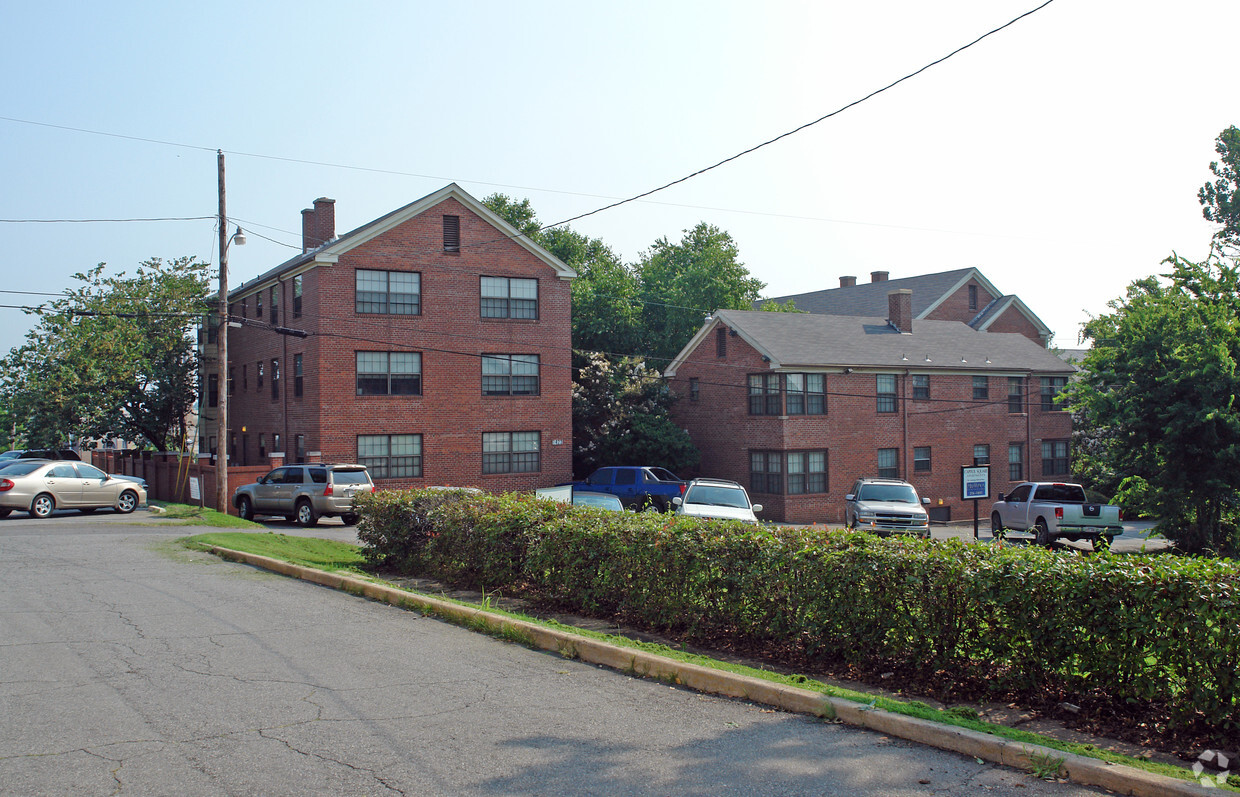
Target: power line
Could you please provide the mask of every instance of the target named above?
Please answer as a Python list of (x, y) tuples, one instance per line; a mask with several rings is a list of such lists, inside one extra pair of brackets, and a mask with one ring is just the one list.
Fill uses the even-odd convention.
[(109, 218), (87, 219), (0, 219), (0, 223), (11, 223), (16, 224), (20, 223), (39, 224), (68, 223), (122, 223), (145, 222), (195, 221), (216, 219), (216, 216), (194, 216), (192, 217), (169, 217), (147, 218)]

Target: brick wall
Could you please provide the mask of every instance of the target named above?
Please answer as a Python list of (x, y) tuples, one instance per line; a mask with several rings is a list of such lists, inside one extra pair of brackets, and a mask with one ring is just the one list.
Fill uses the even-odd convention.
[[(925, 318), (929, 320), (954, 320), (969, 323), (991, 302), (998, 297), (991, 293), (977, 281), (972, 279), (950, 295)], [(1010, 306), (1002, 315), (990, 324), (987, 331), (995, 333), (1016, 333), (1024, 335), (1040, 345), (1045, 345), (1037, 327), (1026, 316)], [(969, 308), (969, 289), (972, 285), (976, 290), (976, 308)]]
[[(305, 434), (307, 452), (320, 451), (322, 461), (357, 461), (357, 436), (379, 434), (422, 434), (424, 475), (418, 479), (381, 481), (380, 487), (447, 485), (480, 487), (490, 490), (526, 490), (571, 479), (570, 282), (458, 201), (450, 199), (340, 255), (338, 263), (319, 265), (303, 274), (303, 316), (293, 318), (291, 278), (280, 284), (279, 325), (311, 332), (310, 338), (285, 337), (257, 328), (232, 329), (229, 354), (236, 376), (230, 411), (232, 432), (248, 439), (244, 462), (257, 461), (257, 434), (264, 434), (269, 454), (277, 432), (290, 462), (295, 460), (296, 435)], [(421, 273), (421, 316), (355, 314), (355, 272), (357, 268)], [(356, 396), (356, 355), (357, 351), (416, 351), (422, 354), (421, 396)], [(538, 279), (539, 317), (538, 321), (481, 319), (480, 282), (481, 275)], [(480, 354), (537, 354), (540, 359), (540, 396), (491, 397), (482, 395)], [(482, 475), (482, 433), (538, 431), (542, 435), (540, 473)], [(461, 252), (452, 254), (443, 250), (443, 215), (460, 216)], [(293, 393), (293, 355), (302, 353), (305, 372), (303, 396)], [(279, 399), (271, 398), (271, 358), (280, 359), (281, 382)], [(262, 360), (266, 373), (261, 389), (256, 385), (255, 368)], [(240, 365), (248, 366), (248, 391), (240, 387)], [(263, 286), (265, 320), (269, 320), (269, 286)]]
[[(895, 413), (877, 412), (876, 373), (833, 369), (826, 375), (827, 415), (814, 416), (755, 416), (748, 413), (747, 375), (770, 372), (770, 365), (738, 336), (727, 335), (727, 357), (717, 357), (713, 331), (679, 368), (671, 386), (680, 397), (673, 411), (678, 424), (687, 429), (702, 455), (702, 462), (697, 475), (731, 479), (750, 487), (749, 452), (754, 449), (791, 451), (828, 450), (828, 491), (824, 494), (790, 496), (751, 492), (753, 501), (763, 504), (765, 519), (800, 523), (843, 522), (843, 497), (857, 478), (877, 475), (878, 448), (898, 448), (900, 477), (909, 480), (934, 507), (949, 507), (953, 519), (972, 517), (972, 503), (960, 500), (960, 466), (973, 464), (974, 444), (990, 445), (992, 494), (1008, 489), (1008, 445), (1014, 442), (1024, 445), (1023, 479), (1040, 477), (1042, 439), (1067, 439), (1072, 431), (1068, 413), (1041, 411), (1038, 378), (1024, 381), (1027, 398), (1020, 413), (1009, 413), (1007, 373), (988, 376), (989, 402), (974, 402), (972, 373), (931, 373), (929, 401), (915, 401), (909, 372), (897, 376), (899, 402)], [(929, 472), (914, 472), (914, 448), (927, 446), (931, 449)], [(690, 400), (689, 380), (698, 379), (699, 400)], [(980, 508), (988, 518), (989, 503)]]

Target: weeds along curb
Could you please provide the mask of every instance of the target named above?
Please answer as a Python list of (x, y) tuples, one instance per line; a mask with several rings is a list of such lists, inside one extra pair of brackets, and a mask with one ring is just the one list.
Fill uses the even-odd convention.
[(791, 712), (829, 719), (1027, 771), (1052, 771), (1058, 763), (1058, 775), (1078, 784), (1101, 787), (1120, 794), (1147, 797), (1215, 794), (1219, 792), (1198, 784), (1037, 745), (1003, 739), (992, 735), (891, 712), (813, 691), (670, 659), (653, 653), (626, 648), (436, 598), (269, 558), (211, 545), (215, 555), (402, 608), (408, 608), (570, 658), (632, 674), (675, 683), (702, 692), (751, 701)]

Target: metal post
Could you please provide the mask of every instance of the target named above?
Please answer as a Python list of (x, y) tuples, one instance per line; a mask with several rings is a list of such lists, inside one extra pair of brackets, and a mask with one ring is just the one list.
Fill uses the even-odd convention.
[(217, 338), (217, 392), (218, 432), (216, 462), (216, 489), (215, 510), (227, 513), (229, 505), (228, 478), (228, 388), (227, 375), (228, 363), (227, 340), (229, 324), (228, 277), (228, 261), (227, 257), (228, 241), (225, 195), (225, 162), (222, 150), (217, 150), (218, 172), (219, 250), (219, 324)]

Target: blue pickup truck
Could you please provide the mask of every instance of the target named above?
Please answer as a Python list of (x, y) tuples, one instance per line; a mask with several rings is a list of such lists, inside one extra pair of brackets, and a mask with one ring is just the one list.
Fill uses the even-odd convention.
[(627, 508), (665, 512), (673, 508), (672, 498), (682, 496), (687, 484), (665, 468), (644, 466), (600, 467), (584, 481), (571, 483), (576, 487), (594, 492), (610, 493), (617, 496)]

